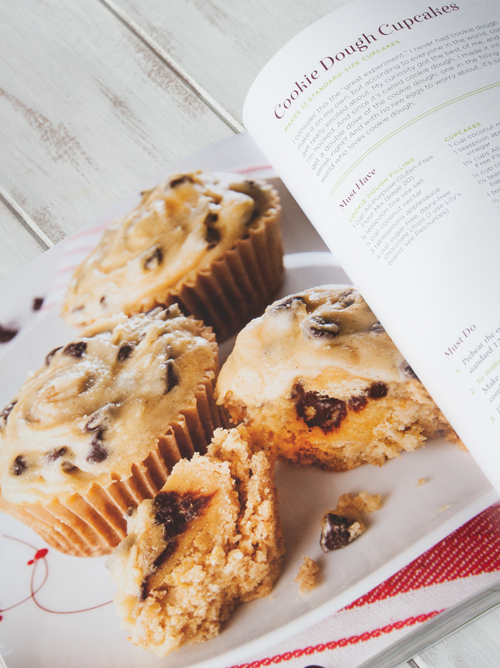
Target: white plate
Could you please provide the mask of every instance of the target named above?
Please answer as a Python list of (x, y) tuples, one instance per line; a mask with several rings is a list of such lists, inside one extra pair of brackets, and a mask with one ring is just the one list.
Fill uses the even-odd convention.
[[(63, 555), (51, 548), (45, 557), (28, 564), (45, 544), (35, 533), (10, 518), (0, 515), (0, 630), (0, 652), (9, 668), (63, 668), (129, 668), (167, 665), (172, 668), (229, 666), (267, 648), (327, 616), (367, 592), (473, 516), (496, 501), (498, 497), (470, 456), (444, 441), (432, 441), (423, 449), (387, 463), (381, 469), (367, 465), (346, 473), (333, 474), (314, 469), (298, 469), (279, 463), (277, 473), (280, 507), (287, 548), (284, 571), (271, 596), (239, 607), (217, 638), (201, 645), (186, 646), (163, 661), (128, 644), (112, 604), (94, 607), (111, 600), (115, 589), (104, 566), (105, 558), (84, 560)], [(283, 198), (286, 278), (281, 295), (323, 283), (347, 283), (348, 279), (279, 181), (275, 179)], [(29, 372), (41, 365), (48, 350), (71, 340), (75, 330), (62, 324), (56, 307), (40, 313), (7, 347), (0, 361), (0, 407), (8, 403)], [(346, 492), (358, 493), (365, 490), (383, 495), (384, 507), (369, 518), (369, 530), (346, 549), (323, 555), (319, 546), (320, 519), (326, 510), (334, 508), (339, 495)], [(216, 160), (205, 152), (198, 164), (205, 167), (236, 169), (237, 165), (226, 157), (234, 146), (243, 165), (258, 164), (259, 155), (246, 138), (238, 137), (222, 143), (224, 149)], [(55, 255), (48, 254), (37, 261), (37, 275), (25, 270), (18, 272), (17, 282), (28, 296), (39, 285), (48, 285)], [(294, 580), (305, 554), (317, 561), (321, 568), (321, 586), (302, 597)], [(122, 206), (122, 202), (99, 219), (111, 219)], [(223, 344), (220, 357), (225, 358), (233, 342)], [(197, 165), (193, 158), (182, 168)], [(429, 481), (417, 488), (420, 477)], [(40, 587), (34, 597), (29, 594)]]

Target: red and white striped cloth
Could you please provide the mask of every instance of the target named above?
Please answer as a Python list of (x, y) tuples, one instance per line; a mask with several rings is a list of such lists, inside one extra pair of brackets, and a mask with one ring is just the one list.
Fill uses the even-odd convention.
[(296, 635), (265, 653), (233, 668), (256, 668), (279, 665), (283, 668), (355, 668), (439, 613), (480, 590), (500, 580), (500, 504), (495, 504), (471, 520), (383, 583), (348, 606), (316, 625)]

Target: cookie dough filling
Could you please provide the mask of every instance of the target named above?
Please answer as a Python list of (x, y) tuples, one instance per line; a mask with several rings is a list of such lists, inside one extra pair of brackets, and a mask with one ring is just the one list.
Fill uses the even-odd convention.
[(226, 251), (234, 247), (236, 241), (245, 237), (271, 208), (275, 219), (278, 215), (273, 188), (263, 182), (248, 180), (233, 174), (216, 174), (200, 172), (174, 175), (150, 191), (144, 192), (141, 203), (129, 214), (110, 225), (96, 248), (75, 272), (69, 287), (63, 309), (63, 315), (68, 324), (80, 326), (121, 311), (130, 314), (147, 310), (157, 304), (168, 303), (169, 291), (176, 290), (195, 273), (202, 272)]
[(111, 577), (119, 584), (114, 603), (133, 644), (163, 657), (185, 644), (202, 642), (216, 636), (237, 603), (268, 595), (280, 571), (284, 551), (273, 480), (273, 463), (266, 452), (255, 452), (243, 429), (227, 431), (218, 429), (206, 456), (195, 455), (190, 461), (183, 460), (175, 466), (167, 482), (155, 499), (143, 501), (139, 507), (128, 514), (128, 537), (120, 544), (108, 561)]
[(122, 314), (97, 321), (72, 342), (49, 353), (42, 368), (29, 378), (16, 397), (2, 412), (0, 418), (0, 483), (3, 497), (13, 504), (43, 502), (55, 496), (60, 499), (76, 493), (85, 494), (95, 482), (103, 487), (130, 476), (134, 465), (142, 463), (173, 421), (178, 420), (182, 409), (191, 404), (196, 390), (205, 376), (216, 372), (216, 355), (210, 332), (195, 320), (182, 316), (175, 305), (166, 310), (161, 309), (128, 318)]
[(225, 404), (235, 421), (245, 421), (249, 429), (271, 440), (281, 455), (298, 464), (316, 464), (332, 470), (346, 470), (365, 462), (381, 465), (386, 458), (397, 456), (401, 450), (413, 450), (431, 437), (444, 436), (457, 443), (458, 438), (364, 300), (354, 288), (346, 286), (323, 286), (294, 295), (270, 305), (263, 316), (251, 322), (238, 336), (234, 350), (221, 371), (218, 383), (219, 401)]

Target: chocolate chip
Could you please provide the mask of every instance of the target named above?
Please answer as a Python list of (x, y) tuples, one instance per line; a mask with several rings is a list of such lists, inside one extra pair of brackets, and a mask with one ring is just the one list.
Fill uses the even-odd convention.
[(78, 467), (77, 467), (72, 463), (68, 461), (63, 461), (61, 464), (61, 468), (64, 472), (69, 474), (71, 473), (73, 474), (79, 471)]
[(91, 432), (95, 432), (104, 433), (105, 429), (102, 423), (103, 414), (98, 409), (91, 417), (84, 427), (84, 431), (88, 433)]
[(355, 412), (359, 412), (365, 408), (368, 402), (367, 398), (363, 394), (358, 396), (352, 396), (349, 400), (348, 404), (351, 409)]
[(354, 539), (348, 529), (357, 521), (332, 513), (326, 513), (323, 518), (320, 541), (320, 545), (323, 552), (327, 552), (345, 547)]
[(373, 323), (369, 329), (369, 331), (377, 333), (385, 332), (385, 330), (381, 323), (377, 321), (378, 322)]
[[(165, 321), (171, 319), (184, 316), (179, 307), (179, 304), (174, 303), (169, 306), (165, 304), (156, 307), (147, 313), (149, 314), (156, 310), (157, 311), (156, 316), (158, 318)], [(159, 335), (162, 336), (170, 332), (166, 331)]]
[(410, 365), (405, 361), (400, 367), (401, 372), (406, 376), (410, 378), (417, 379), (418, 381), (418, 377)]
[(155, 573), (175, 552), (178, 546), (178, 541), (174, 539), (170, 539), (166, 547), (156, 558), (151, 566), (152, 571), (143, 580), (141, 584), (140, 601), (145, 601), (148, 597), (150, 593), (150, 582)]
[(177, 549), (178, 543), (175, 539), (171, 539), (168, 544), (166, 548), (157, 556), (153, 563), (154, 570), (156, 570), (164, 564), (168, 559), (175, 551)]
[(49, 451), (46, 456), (48, 461), (55, 461), (66, 454), (68, 450), (68, 448), (64, 446), (63, 447)]
[(169, 541), (185, 532), (191, 521), (200, 516), (212, 498), (213, 494), (206, 495), (193, 493), (189, 492), (184, 494), (174, 491), (168, 492), (161, 492), (154, 498), (153, 505), (156, 523), (163, 525), (165, 539)]
[(207, 226), (205, 237), (205, 241), (209, 244), (209, 246), (213, 247), (219, 243), (221, 239), (220, 231), (216, 227)]
[(97, 432), (97, 439), (102, 440), (104, 433), (109, 427), (121, 404), (109, 403), (100, 408), (90, 415), (90, 418), (84, 426), (84, 431), (88, 433), (93, 432)]
[(11, 469), (12, 475), (18, 476), (22, 474), (28, 467), (26, 460), (22, 455), (18, 455), (15, 459), (12, 465)]
[(221, 238), (220, 230), (212, 225), (217, 222), (218, 218), (219, 218), (217, 213), (209, 212), (205, 219), (204, 223), (206, 227), (205, 240), (208, 245), (208, 250), (214, 247), (220, 242)]
[(355, 303), (356, 290), (350, 289), (345, 291), (339, 296), (338, 303), (345, 308), (350, 306)]
[(102, 432), (98, 432), (98, 434), (94, 438), (91, 443), (92, 448), (90, 452), (86, 458), (87, 462), (94, 464), (99, 463), (105, 460), (109, 456), (101, 441), (99, 440)]
[(325, 432), (339, 428), (343, 420), (347, 414), (347, 406), (345, 401), (332, 397), (322, 395), (314, 391), (305, 392), (304, 389), (300, 383), (296, 383), (292, 391), (292, 397), (295, 401), (297, 414), (310, 428), (319, 427)]
[(33, 311), (38, 311), (42, 307), (44, 300), (44, 298), (40, 297), (36, 297), (33, 299), (32, 306)]
[(106, 300), (106, 297), (104, 296), (102, 296), (99, 301), (101, 305), (105, 305), (104, 304)]
[(77, 358), (81, 358), (86, 351), (87, 343), (83, 341), (80, 341), (75, 343), (71, 343), (65, 346), (63, 350), (63, 354)]
[(166, 370), (166, 374), (165, 378), (166, 384), (166, 389), (164, 390), (164, 394), (168, 394), (174, 387), (178, 385), (179, 379), (175, 371), (174, 365), (174, 361), (170, 359), (165, 362)]
[(142, 601), (146, 600), (150, 592), (150, 581), (154, 574), (176, 551), (178, 544), (177, 537), (186, 531), (191, 521), (201, 515), (214, 494), (205, 495), (188, 492), (184, 494), (174, 491), (169, 492), (160, 492), (153, 501), (153, 509), (155, 513), (155, 523), (163, 525), (164, 537), (167, 544), (164, 550), (157, 555), (150, 567), (152, 571), (142, 580), (140, 597)]
[(345, 297), (341, 299), (341, 302), (342, 306), (346, 308), (354, 304), (355, 303), (355, 299), (352, 297)]
[(57, 351), (62, 349), (62, 346), (55, 348), (48, 353), (45, 359), (45, 364), (48, 366)]
[(1, 325), (0, 326), (0, 343), (4, 343), (8, 342), (16, 336), (19, 330), (17, 329), (8, 328)]
[(388, 392), (388, 387), (383, 381), (377, 381), (372, 383), (368, 390), (368, 396), (373, 399), (378, 399), (382, 398), (386, 396)]
[(334, 321), (318, 316), (309, 319), (306, 331), (315, 338), (334, 338), (340, 333), (340, 328)]
[(298, 304), (298, 302), (305, 303), (299, 296), (293, 296), (289, 297), (282, 301), (272, 306), (269, 310), (270, 314), (278, 313), (284, 311), (291, 310), (294, 306)]
[(144, 602), (147, 598), (149, 594), (149, 577), (147, 577), (142, 581), (141, 585), (139, 598), (139, 602)]
[(16, 401), (11, 403), (7, 404), (0, 414), (0, 421), (2, 418), (5, 425), (9, 416), (14, 407), (17, 402)]
[(171, 188), (175, 188), (182, 184), (187, 183), (194, 183), (194, 179), (189, 175), (184, 175), (170, 181), (170, 186)]
[(150, 270), (155, 268), (162, 264), (163, 260), (163, 254), (161, 248), (156, 248), (153, 252), (144, 262), (144, 268)]
[(117, 355), (117, 360), (118, 362), (122, 362), (129, 357), (135, 347), (131, 344), (129, 343), (125, 343), (121, 345)]

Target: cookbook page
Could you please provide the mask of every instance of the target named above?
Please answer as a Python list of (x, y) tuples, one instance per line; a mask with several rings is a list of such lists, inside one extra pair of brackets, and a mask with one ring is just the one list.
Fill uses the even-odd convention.
[(449, 4), (429, 5), (417, 0), (372, 2), (361, 0), (332, 13), (296, 37), (273, 58), (254, 83), (245, 102), (244, 119), (248, 129), (403, 352), (494, 486), (500, 491), (500, 311), (497, 294), (500, 284), (500, 204), (500, 110), (499, 81), (500, 4), (486, 0), (460, 0)]

